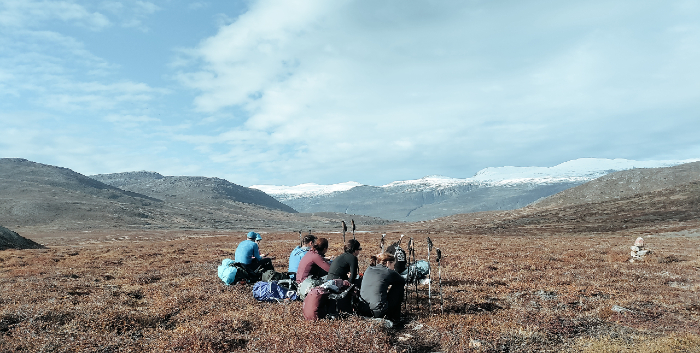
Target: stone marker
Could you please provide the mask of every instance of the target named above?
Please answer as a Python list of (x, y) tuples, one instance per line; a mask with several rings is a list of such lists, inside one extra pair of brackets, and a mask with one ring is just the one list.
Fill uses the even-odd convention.
[(633, 263), (634, 262), (643, 260), (644, 256), (653, 253), (648, 249), (644, 249), (645, 245), (643, 237), (638, 237), (635, 241), (633, 246), (630, 247), (631, 250), (629, 262)]

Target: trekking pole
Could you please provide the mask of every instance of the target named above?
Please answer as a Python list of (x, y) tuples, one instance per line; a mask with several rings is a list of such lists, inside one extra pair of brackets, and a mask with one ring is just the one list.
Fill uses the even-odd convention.
[(353, 239), (356, 239), (355, 236), (356, 225), (355, 224), (354, 219), (351, 219), (352, 229), (353, 235)]
[(303, 247), (303, 243), (302, 232), (300, 229), (299, 231), (300, 247)]
[(436, 260), (438, 264), (439, 268), (439, 290), (441, 302), (441, 314), (445, 315), (444, 314), (444, 300), (441, 285), (441, 258), (442, 256), (440, 248), (436, 248)]
[(384, 249), (385, 239), (386, 234), (382, 234), (381, 240), (380, 241), (380, 245), (381, 253), (384, 253)]
[[(411, 279), (411, 273), (412, 275), (410, 256), (412, 239), (411, 237), (407, 244), (407, 248), (408, 254), (407, 252), (408, 267), (407, 278), (407, 282)], [(404, 309), (406, 309), (407, 308), (410, 295), (410, 283), (408, 283), (407, 284), (404, 289), (405, 291), (405, 296)]]
[(417, 308), (419, 307), (418, 298), (418, 293), (417, 272), (417, 267), (415, 253), (415, 244), (412, 237), (411, 239), (410, 237), (410, 245), (411, 243), (410, 249), (411, 247), (410, 252), (412, 256), (412, 262), (414, 265), (413, 272), (413, 276), (412, 280), (414, 285), (414, 295), (416, 307)]
[(428, 281), (429, 293), (428, 297), (430, 314), (432, 315), (431, 292), (431, 271), (432, 273), (430, 266), (430, 254), (432, 250), (433, 245), (431, 240), (428, 236), (427, 240), (428, 246)]
[(345, 235), (347, 230), (347, 226), (344, 220), (342, 222), (341, 220), (342, 228), (343, 240), (343, 244), (347, 243), (346, 242), (346, 240)]

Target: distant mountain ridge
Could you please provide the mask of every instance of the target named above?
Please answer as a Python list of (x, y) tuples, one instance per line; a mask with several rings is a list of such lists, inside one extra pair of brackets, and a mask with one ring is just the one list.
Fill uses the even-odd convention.
[(566, 162), (553, 167), (496, 167), (483, 169), (471, 178), (461, 179), (438, 176), (431, 176), (415, 180), (397, 181), (379, 187), (362, 185), (352, 182), (330, 185), (303, 184), (295, 187), (287, 187), (264, 185), (255, 185), (251, 187), (260, 189), (301, 212), (315, 212), (326, 211), (351, 213), (404, 221), (420, 221), (462, 213), (499, 210), (509, 210), (519, 208), (541, 199), (616, 171), (638, 168), (650, 168), (667, 167), (697, 160), (638, 161), (618, 159), (583, 158)]
[(294, 209), (284, 204), (267, 194), (257, 189), (244, 187), (219, 178), (184, 176), (164, 176), (155, 172), (138, 171), (140, 172), (129, 172), (92, 175), (93, 179), (112, 186), (125, 190), (164, 200), (177, 200), (189, 202), (197, 201), (202, 202), (220, 202), (233, 201), (257, 205), (286, 212), (297, 213)]

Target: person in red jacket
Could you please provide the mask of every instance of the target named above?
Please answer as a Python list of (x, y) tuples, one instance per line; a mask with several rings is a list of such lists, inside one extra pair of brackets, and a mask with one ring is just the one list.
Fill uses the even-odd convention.
[(328, 249), (328, 240), (325, 238), (319, 238), (313, 246), (311, 250), (307, 252), (301, 260), (297, 271), (296, 282), (301, 284), (307, 277), (311, 276), (319, 278), (326, 276), (330, 268), (330, 262), (325, 259), (324, 256)]

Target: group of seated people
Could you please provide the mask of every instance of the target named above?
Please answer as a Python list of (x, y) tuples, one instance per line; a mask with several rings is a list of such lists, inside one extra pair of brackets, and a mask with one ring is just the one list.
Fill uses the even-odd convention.
[[(393, 269), (396, 259), (392, 253), (386, 252), (371, 257), (371, 263), (362, 276), (359, 275), (358, 255), (362, 249), (359, 241), (352, 239), (348, 240), (344, 246), (344, 253), (332, 259), (325, 256), (328, 250), (328, 240), (309, 234), (302, 239), (303, 246), (298, 246), (290, 253), (288, 272), (300, 286), (304, 281), (316, 281), (321, 282), (336, 279), (342, 279), (360, 288), (360, 295), (367, 304), (364, 312), (378, 318), (385, 318), (392, 321), (400, 319), (400, 310), (404, 293), (405, 279)], [(273, 269), (271, 260), (274, 258), (260, 256), (258, 244), (261, 238), (258, 233), (250, 232), (247, 236), (247, 240), (241, 242), (236, 250), (235, 261), (243, 263), (250, 271)]]

